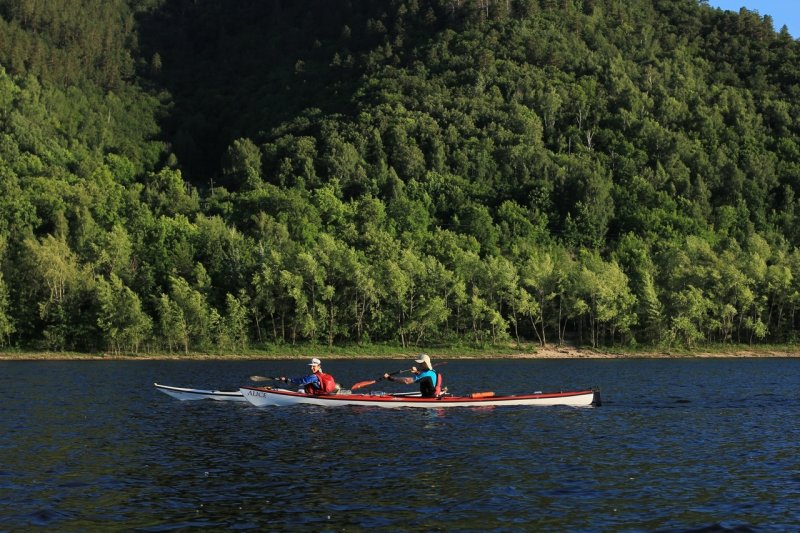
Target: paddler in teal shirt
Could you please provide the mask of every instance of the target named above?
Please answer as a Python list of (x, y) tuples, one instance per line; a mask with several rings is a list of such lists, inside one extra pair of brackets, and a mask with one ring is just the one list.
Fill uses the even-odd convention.
[(438, 393), (441, 389), (441, 376), (434, 370), (429, 357), (427, 354), (421, 354), (419, 358), (414, 361), (424, 366), (420, 370), (416, 366), (411, 368), (414, 377), (404, 377), (396, 378), (386, 372), (383, 377), (387, 380), (410, 385), (414, 383), (419, 383), (421, 395), (427, 398), (437, 397)]

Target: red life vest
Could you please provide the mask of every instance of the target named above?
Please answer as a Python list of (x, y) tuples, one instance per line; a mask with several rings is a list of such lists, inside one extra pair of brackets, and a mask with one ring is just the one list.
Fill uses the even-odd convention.
[(334, 393), (336, 387), (335, 378), (331, 375), (318, 371), (314, 374), (318, 377), (320, 388), (316, 388), (309, 384), (304, 387), (306, 393), (318, 395)]

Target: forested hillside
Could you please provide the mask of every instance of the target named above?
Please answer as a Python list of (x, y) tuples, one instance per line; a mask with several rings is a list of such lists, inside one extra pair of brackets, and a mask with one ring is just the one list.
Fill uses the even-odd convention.
[(800, 44), (765, 16), (721, 11), (696, 0), (64, 0), (0, 0), (0, 345), (37, 349), (128, 352), (238, 350), (270, 344), (396, 343), (407, 346), (570, 341), (590, 345), (698, 346), (709, 343), (795, 343), (800, 332)]

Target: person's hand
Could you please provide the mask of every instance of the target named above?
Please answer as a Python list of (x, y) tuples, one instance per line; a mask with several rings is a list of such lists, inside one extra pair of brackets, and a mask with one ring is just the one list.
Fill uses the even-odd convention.
[(418, 370), (416, 366), (414, 366), (415, 367), (412, 367), (411, 371), (413, 372), (411, 373), (417, 374), (418, 372)]
[(388, 380), (390, 378), (390, 374), (388, 373), (384, 373), (383, 378), (384, 379)]
[(280, 381), (286, 383), (288, 383), (288, 378), (284, 376), (282, 376), (277, 379)]

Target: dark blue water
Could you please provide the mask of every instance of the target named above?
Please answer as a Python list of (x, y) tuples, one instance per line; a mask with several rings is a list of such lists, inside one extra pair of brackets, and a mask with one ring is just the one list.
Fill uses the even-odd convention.
[[(0, 362), (0, 531), (46, 528), (58, 531), (170, 530), (367, 531), (799, 531), (800, 523), (800, 359), (748, 359), (636, 360), (534, 360), (452, 361), (444, 368), (451, 392), (494, 391), (501, 394), (601, 386), (605, 405), (598, 408), (507, 408), (435, 410), (313, 407), (261, 408), (225, 402), (179, 402), (153, 389), (152, 382), (200, 388), (236, 388), (252, 374), (296, 374), (305, 370), (305, 361), (149, 362)], [(345, 385), (412, 365), (405, 361), (360, 361), (330, 361), (323, 366)]]

